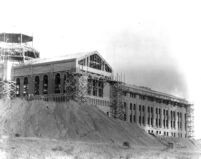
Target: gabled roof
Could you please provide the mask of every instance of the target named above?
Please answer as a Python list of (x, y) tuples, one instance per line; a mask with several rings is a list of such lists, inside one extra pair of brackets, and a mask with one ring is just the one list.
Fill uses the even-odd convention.
[(43, 58), (30, 60), (25, 62), (25, 65), (32, 64), (38, 64), (52, 62), (64, 60), (76, 59), (79, 60), (83, 58), (88, 57), (94, 54), (97, 54), (105, 63), (106, 64), (112, 69), (112, 68), (100, 54), (98, 51), (93, 51), (91, 52), (84, 52), (72, 54), (68, 54), (63, 56), (59, 56), (50, 58)]
[(112, 68), (109, 64), (102, 56), (98, 51), (91, 51), (93, 52), (89, 52), (84, 54), (84, 53), (79, 55), (81, 56), (77, 58), (78, 60), (82, 59), (86, 57), (88, 57), (94, 54), (96, 54), (103, 60), (105, 64), (107, 64), (110, 69), (112, 70)]

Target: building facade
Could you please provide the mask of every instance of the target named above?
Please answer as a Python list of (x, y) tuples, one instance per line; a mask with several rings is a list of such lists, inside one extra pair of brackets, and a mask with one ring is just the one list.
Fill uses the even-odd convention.
[(153, 90), (149, 88), (126, 84), (125, 82), (114, 80), (113, 75), (113, 69), (101, 55), (96, 51), (93, 52), (76, 54), (50, 59), (41, 59), (37, 57), (30, 60), (25, 60), (17, 65), (13, 65), (10, 73), (12, 81), (15, 81), (16, 87), (16, 92), (15, 96), (28, 99), (41, 99), (46, 101), (65, 102), (69, 100), (69, 99), (76, 90), (81, 90), (82, 95), (89, 104), (95, 105), (101, 110), (111, 117), (117, 117), (117, 113), (120, 113), (121, 119), (131, 123), (136, 123), (147, 132), (150, 133), (161, 136), (174, 137), (192, 137), (192, 125), (193, 121), (191, 121), (192, 113), (192, 105), (186, 100), (167, 94)]

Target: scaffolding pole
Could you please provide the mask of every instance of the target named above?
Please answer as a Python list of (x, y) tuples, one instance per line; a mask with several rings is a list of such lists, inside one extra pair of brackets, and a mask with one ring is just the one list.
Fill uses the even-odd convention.
[(190, 138), (194, 138), (194, 112), (193, 105), (191, 104), (189, 104), (186, 111), (187, 112), (186, 115), (186, 125), (187, 137)]

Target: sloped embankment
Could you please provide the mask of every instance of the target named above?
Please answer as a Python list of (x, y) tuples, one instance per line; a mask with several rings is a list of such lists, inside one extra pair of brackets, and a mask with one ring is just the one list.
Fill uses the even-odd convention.
[(135, 124), (112, 119), (107, 116), (95, 106), (83, 104), (81, 104), (71, 101), (68, 103), (53, 103), (41, 101), (31, 101), (29, 102), (24, 100), (16, 99), (10, 102), (1, 100), (0, 103), (0, 115), (1, 133), (7, 133), (10, 135), (15, 136), (16, 135), (28, 137), (33, 137), (52, 138), (65, 140), (66, 139), (70, 139), (83, 141), (102, 142), (107, 142), (122, 143), (128, 141), (130, 144), (138, 146), (159, 147), (163, 146), (160, 142), (153, 137), (154, 136), (149, 135), (141, 129)]

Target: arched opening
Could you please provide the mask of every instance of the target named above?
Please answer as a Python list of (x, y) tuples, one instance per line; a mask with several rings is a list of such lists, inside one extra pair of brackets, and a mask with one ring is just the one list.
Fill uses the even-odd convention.
[(19, 97), (20, 95), (20, 79), (18, 77), (16, 80), (16, 96)]
[(48, 77), (49, 76), (45, 75), (43, 77), (43, 94), (48, 94)]
[(34, 89), (34, 93), (35, 95), (39, 95), (39, 85), (40, 81), (39, 76), (36, 76), (35, 78)]
[(67, 75), (65, 73), (64, 75), (63, 88), (64, 88), (63, 91), (63, 93), (66, 93), (66, 85)]
[(61, 82), (60, 75), (58, 72), (55, 77), (55, 93), (60, 93)]
[(28, 95), (28, 78), (26, 76), (24, 79), (23, 91), (23, 95), (26, 96)]

